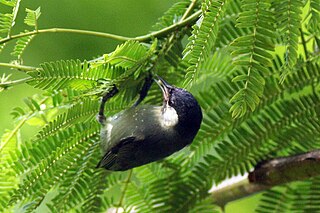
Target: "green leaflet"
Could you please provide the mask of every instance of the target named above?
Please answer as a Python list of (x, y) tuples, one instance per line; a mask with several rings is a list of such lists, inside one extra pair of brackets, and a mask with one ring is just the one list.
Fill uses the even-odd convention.
[[(230, 110), (232, 117), (236, 118), (244, 116), (249, 108), (253, 112), (258, 105), (264, 89), (265, 82), (263, 78), (264, 76), (268, 75), (268, 71), (267, 67), (271, 67), (271, 61), (273, 57), (268, 51), (274, 51), (272, 40), (274, 38), (273, 15), (270, 9), (270, 5), (268, 2), (248, 0), (244, 0), (242, 3), (243, 12), (240, 13), (236, 27), (250, 29), (249, 33), (234, 40), (232, 44), (234, 48), (232, 55), (234, 58), (234, 64), (237, 65), (242, 77), (236, 77), (234, 81), (238, 81), (240, 80), (244, 82), (244, 87), (237, 91), (230, 101), (233, 104)], [(245, 79), (244, 75), (248, 76)]]
[(285, 63), (281, 71), (282, 72), (280, 82), (283, 82), (288, 74), (293, 70), (298, 58), (298, 44), (300, 36), (299, 28), (301, 28), (302, 15), (301, 15), (303, 6), (304, 6), (302, 1), (285, 1), (281, 2), (275, 2), (273, 6), (275, 9), (277, 25), (277, 29), (279, 30), (279, 35), (281, 38), (282, 43), (285, 47)]
[[(317, 28), (313, 28), (319, 11), (316, 1), (310, 1), (310, 10), (306, 18), (299, 15), (303, 6), (297, 1), (283, 2), (250, 0), (240, 1), (207, 1), (202, 2), (203, 18), (195, 25), (190, 42), (186, 45), (184, 40), (190, 31), (189, 25), (147, 43), (128, 41), (118, 46), (115, 51), (89, 62), (75, 60), (43, 63), (39, 69), (28, 72), (30, 79), (28, 83), (45, 91), (44, 96), (27, 98), (25, 102), (26, 107), (16, 107), (12, 113), (16, 122), (13, 129), (2, 137), (1, 144), (6, 144), (0, 154), (0, 166), (7, 172), (0, 174), (0, 211), (10, 211), (14, 208), (22, 211), (31, 212), (47, 206), (49, 211), (78, 212), (104, 212), (111, 208), (118, 208), (127, 212), (209, 212), (218, 211), (208, 192), (212, 185), (232, 176), (247, 173), (260, 161), (274, 157), (293, 155), (297, 153), (320, 148), (319, 101), (319, 91), (320, 67), (316, 49), (308, 42), (307, 52), (311, 58), (307, 61), (301, 56), (296, 42), (300, 35), (299, 27), (301, 23), (311, 25), (302, 28), (306, 41), (316, 44)], [(99, 141), (99, 126), (95, 119), (99, 106), (98, 97), (109, 89), (112, 84), (119, 86), (120, 92), (106, 104), (106, 116), (110, 115), (129, 107), (139, 90), (147, 72), (156, 73), (175, 85), (182, 85), (183, 81), (192, 83), (191, 91), (196, 97), (203, 110), (204, 119), (198, 135), (189, 147), (163, 160), (133, 170), (129, 179), (128, 172), (110, 173), (94, 169), (100, 158)], [(311, 212), (318, 208), (318, 179), (291, 184), (265, 192), (259, 202), (258, 212), (290, 211)], [(190, 1), (181, 1), (172, 7), (156, 25), (157, 30), (179, 21)], [(36, 135), (28, 141), (22, 138), (17, 146), (19, 132), (22, 126), (36, 123), (33, 118), (41, 119), (41, 124)], [(161, 105), (161, 91), (154, 85), (143, 104)], [(20, 57), (30, 38), (26, 37), (18, 41), (16, 57)], [(289, 63), (292, 68), (281, 85), (280, 73)], [(274, 50), (275, 45), (285, 45), (285, 56)], [(12, 2), (0, 0), (1, 5), (13, 4)], [(186, 56), (182, 60), (182, 51), (185, 47)], [(8, 82), (6, 74), (1, 81)], [(197, 4), (193, 10), (199, 9)]]
[(35, 28), (37, 31), (37, 21), (39, 18), (41, 14), (40, 9), (40, 7), (39, 7), (35, 10), (31, 10), (27, 8), (26, 9), (27, 16), (26, 17), (24, 20), (24, 23), (29, 26), (31, 26)]
[(184, 51), (184, 60), (188, 61), (190, 65), (187, 71), (186, 80), (185, 78), (184, 85), (187, 86), (193, 84), (199, 77), (199, 71), (202, 64), (211, 52), (215, 42), (220, 24), (221, 19), (224, 15), (225, 8), (227, 4), (227, 1), (217, 1), (205, 0), (202, 5), (203, 14), (198, 21), (193, 27), (192, 35), (189, 39), (189, 42)]

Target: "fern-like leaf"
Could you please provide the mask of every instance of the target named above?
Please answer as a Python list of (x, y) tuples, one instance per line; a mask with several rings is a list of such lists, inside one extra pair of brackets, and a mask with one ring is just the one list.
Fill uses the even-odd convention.
[[(46, 156), (36, 151), (40, 149), (45, 150), (45, 148), (40, 146), (36, 149), (29, 149), (29, 158), (37, 158), (39, 159), (29, 160), (34, 162), (35, 166), (31, 171), (27, 173), (26, 177), (11, 199), (10, 204), (16, 203), (20, 200), (26, 200), (33, 198), (34, 200), (33, 205), (28, 206), (28, 208), (37, 208), (40, 204), (48, 191), (57, 183), (63, 180), (63, 176), (67, 171), (69, 169), (73, 168), (82, 155), (81, 152), (86, 153), (93, 145), (98, 143), (100, 141), (97, 137), (98, 132), (96, 124), (90, 124), (82, 127), (73, 133), (73, 137), (69, 138), (65, 138), (62, 146), (55, 148), (57, 149)], [(41, 161), (41, 155), (43, 159)]]
[(91, 68), (86, 61), (83, 63), (79, 60), (75, 61), (71, 60), (69, 61), (61, 61), (41, 64), (41, 70), (33, 71), (27, 73), (33, 78), (27, 83), (32, 85), (37, 88), (46, 89), (50, 88), (56, 90), (64, 88), (71, 88), (79, 90), (87, 90), (93, 87), (94, 83), (95, 83), (100, 79), (107, 79), (111, 72), (116, 72), (120, 69), (109, 66), (103, 66), (103, 65)]
[(156, 30), (159, 30), (165, 27), (167, 27), (179, 21), (190, 3), (190, 1), (188, 0), (183, 0), (181, 1), (176, 3), (170, 8), (165, 12), (163, 16), (159, 18), (157, 22), (152, 28)]
[(186, 79), (184, 83), (186, 85), (191, 84), (197, 80), (198, 76), (198, 72), (201, 65), (211, 52), (216, 39), (219, 27), (219, 22), (224, 13), (225, 7), (227, 1), (218, 1), (206, 0), (202, 5), (203, 12), (202, 17), (198, 20), (197, 24), (193, 26), (194, 30), (193, 29), (192, 35), (188, 44), (184, 51), (185, 59), (191, 64), (187, 71)]
[(128, 41), (123, 44), (118, 46), (114, 52), (107, 54), (104, 55), (104, 58), (105, 62), (115, 66), (120, 66), (124, 68), (131, 68), (137, 64), (140, 61), (146, 57), (148, 49), (146, 47), (139, 43), (135, 41)]
[(307, 26), (308, 30), (315, 33), (316, 34), (320, 32), (320, 28), (318, 24), (319, 23), (320, 15), (320, 10), (319, 1), (317, 0), (310, 0), (310, 12), (309, 10), (311, 17), (309, 23)]
[(256, 212), (262, 213), (285, 212), (317, 212), (320, 208), (319, 201), (318, 203), (319, 195), (319, 185), (320, 181), (318, 177), (307, 181), (295, 183), (287, 184), (285, 186), (272, 189), (264, 193), (263, 194), (259, 202), (259, 206), (257, 207)]
[[(18, 57), (16, 58), (21, 59), (21, 57), (28, 44), (30, 43), (34, 36), (35, 35), (30, 35), (32, 36), (28, 36), (20, 38), (16, 41), (16, 44), (12, 53), (11, 53), (12, 55)], [(27, 32), (29, 31), (24, 31)]]
[(276, 18), (277, 22), (277, 29), (278, 29), (285, 47), (285, 62), (282, 71), (280, 82), (284, 81), (289, 72), (291, 72), (295, 65), (297, 61), (298, 55), (298, 45), (300, 34), (299, 30), (301, 27), (301, 22), (302, 16), (301, 16), (303, 4), (303, 0), (293, 1), (287, 0), (289, 1), (275, 1), (273, 6), (275, 9)]
[(233, 46), (237, 49), (232, 52), (234, 59), (234, 64), (239, 66), (241, 74), (235, 77), (233, 80), (235, 82), (239, 81), (244, 82), (244, 86), (234, 95), (230, 101), (234, 103), (230, 110), (234, 118), (241, 117), (249, 110), (254, 111), (258, 104), (263, 93), (265, 82), (263, 76), (268, 74), (268, 70), (267, 67), (271, 66), (271, 61), (273, 57), (269, 52), (274, 50), (274, 47), (270, 40), (274, 37), (274, 32), (272, 14), (269, 10), (271, 5), (267, 2), (258, 0), (245, 0), (241, 2), (243, 11), (238, 18), (238, 23), (236, 26), (240, 28), (247, 28), (252, 29), (251, 33), (248, 35), (240, 37), (233, 41)]
[(40, 7), (39, 7), (35, 10), (31, 10), (27, 8), (26, 9), (27, 15), (25, 19), (24, 18), (24, 23), (35, 28), (37, 31), (37, 22), (41, 14), (40, 9)]

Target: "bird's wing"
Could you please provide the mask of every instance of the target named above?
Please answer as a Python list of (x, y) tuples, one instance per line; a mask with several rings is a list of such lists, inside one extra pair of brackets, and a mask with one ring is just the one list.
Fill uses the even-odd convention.
[(122, 139), (115, 147), (114, 147), (108, 151), (106, 153), (102, 158), (96, 167), (96, 168), (100, 168), (103, 167), (107, 169), (110, 169), (116, 162), (116, 160), (118, 156), (119, 151), (121, 148), (121, 155), (122, 155), (126, 152), (130, 152), (132, 148), (133, 147), (129, 144), (133, 145), (133, 143), (136, 139), (136, 137), (131, 137), (133, 136)]

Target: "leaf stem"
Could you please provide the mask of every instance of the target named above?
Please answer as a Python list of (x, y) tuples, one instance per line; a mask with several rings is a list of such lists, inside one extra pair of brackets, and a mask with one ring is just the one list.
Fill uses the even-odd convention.
[(120, 208), (123, 204), (124, 199), (126, 192), (126, 191), (131, 180), (132, 175), (133, 171), (133, 170), (132, 168), (129, 172), (128, 176), (124, 183), (124, 188), (123, 188), (119, 202), (119, 204), (118, 204), (116, 209), (116, 213), (118, 213), (118, 212)]
[(306, 43), (306, 41), (304, 37), (304, 34), (301, 28), (299, 28), (301, 39), (303, 47), (303, 48), (305, 55), (307, 61), (309, 57), (307, 48)]
[(0, 63), (0, 67), (6, 67), (10, 68), (17, 69), (20, 71), (31, 71), (39, 69), (36, 67), (21, 65), (17, 64), (5, 63)]
[(24, 83), (32, 79), (32, 77), (27, 77), (25, 78), (24, 78), (16, 80), (5, 82), (1, 83), (0, 81), (0, 88), (5, 88), (5, 89), (12, 86)]
[(198, 18), (201, 13), (201, 9), (189, 16), (189, 17), (182, 21), (171, 25), (158, 31), (152, 32), (148, 34), (140, 36), (134, 37), (130, 37), (113, 34), (94, 31), (84, 30), (75, 29), (57, 28), (53, 28), (36, 30), (15, 35), (9, 36), (3, 39), (0, 39), (0, 44), (3, 44), (12, 40), (24, 37), (38, 34), (51, 33), (71, 33), (87, 35), (95, 36), (100, 37), (107, 38), (120, 41), (136, 40), (137, 41), (146, 41), (150, 40), (155, 37), (162, 37), (168, 34), (169, 33), (174, 31), (179, 28), (187, 25), (193, 22)]
[(197, 1), (198, 0), (192, 0), (192, 1), (187, 9), (179, 21), (180, 22), (181, 22), (187, 18), (187, 17), (191, 12), (195, 6)]

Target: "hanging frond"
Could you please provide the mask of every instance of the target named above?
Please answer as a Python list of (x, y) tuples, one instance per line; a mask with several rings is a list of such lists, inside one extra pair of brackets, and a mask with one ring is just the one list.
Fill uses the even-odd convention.
[(215, 84), (215, 83), (223, 81), (230, 76), (231, 76), (234, 71), (234, 67), (232, 63), (232, 59), (228, 53), (225, 49), (221, 49), (220, 51), (216, 51), (216, 52), (208, 56), (208, 60), (205, 61), (202, 65), (199, 71), (201, 72), (201, 76), (199, 78), (199, 84), (195, 83), (194, 86), (193, 91), (196, 95), (196, 91), (203, 91), (207, 90), (207, 87)]
[(215, 49), (219, 48), (228, 47), (232, 41), (233, 41), (237, 38), (249, 34), (250, 30), (246, 28), (241, 28), (235, 27), (237, 18), (242, 11), (241, 5), (241, 1), (239, 0), (233, 0), (235, 1), (230, 1), (227, 8), (225, 12), (225, 16), (221, 19), (220, 25), (215, 44)]
[(211, 198), (212, 197), (207, 197), (209, 198), (202, 200), (204, 201), (197, 202), (195, 206), (188, 212), (193, 213), (200, 213), (198, 212), (205, 213), (217, 213), (221, 212), (219, 208), (220, 207), (218, 207), (212, 203)]
[(273, 6), (275, 9), (276, 18), (278, 31), (284, 46), (285, 46), (285, 62), (281, 70), (282, 74), (281, 75), (280, 82), (283, 82), (286, 78), (286, 77), (292, 70), (297, 61), (298, 55), (298, 45), (300, 34), (299, 29), (301, 28), (301, 24), (302, 16), (301, 16), (303, 5), (303, 0), (292, 1), (288, 0), (289, 1), (275, 1)]
[(176, 36), (172, 37), (173, 38), (172, 40), (167, 42), (168, 44), (168, 46), (166, 46), (162, 47), (163, 52), (160, 54), (163, 54), (165, 59), (169, 62), (170, 65), (174, 67), (178, 67), (182, 62), (182, 50), (183, 52), (182, 38), (181, 34), (177, 34)]
[[(18, 57), (16, 58), (21, 59), (21, 57), (24, 51), (34, 37), (34, 35), (30, 35), (32, 36), (28, 36), (20, 38), (16, 41), (16, 44), (12, 53), (11, 53), (12, 55)], [(24, 32), (29, 32), (27, 31), (26, 31)]]
[(281, 213), (288, 212), (290, 207), (290, 203), (288, 202), (290, 199), (290, 191), (293, 191), (288, 187), (277, 187), (279, 188), (272, 189), (267, 191), (262, 194), (262, 198), (259, 200), (259, 204), (257, 208), (256, 207), (255, 212), (260, 213), (272, 213), (277, 212)]
[(270, 3), (258, 0), (242, 0), (242, 6), (243, 12), (239, 15), (237, 27), (240, 28), (248, 28), (251, 32), (247, 35), (235, 39), (232, 44), (236, 49), (231, 53), (234, 58), (234, 64), (239, 66), (239, 72), (242, 73), (233, 79), (234, 82), (244, 82), (244, 86), (234, 95), (230, 101), (230, 102), (234, 103), (230, 109), (233, 118), (241, 117), (246, 114), (248, 109), (254, 111), (258, 104), (263, 93), (265, 82), (264, 78), (269, 72), (267, 67), (271, 66), (271, 61), (273, 57), (270, 51), (274, 51), (274, 47), (271, 41), (274, 37), (274, 29), (273, 25), (274, 21), (272, 12), (270, 12)]
[[(98, 171), (94, 171), (96, 160), (99, 156), (99, 142), (97, 141), (94, 145), (89, 148), (83, 156), (78, 163), (79, 166), (73, 168), (68, 170), (65, 174), (63, 178), (59, 185), (59, 194), (52, 200), (50, 205), (49, 203), (50, 209), (59, 209), (65, 211), (69, 211), (80, 203), (84, 202), (92, 198), (90, 198), (93, 188), (90, 187), (92, 181), (96, 182), (96, 187), (105, 187), (106, 183), (106, 172), (102, 170)], [(97, 193), (93, 196), (98, 196), (102, 194), (101, 193)]]
[(218, 31), (219, 27), (219, 23), (224, 14), (225, 9), (227, 2), (226, 0), (220, 1), (206, 0), (202, 5), (202, 9), (203, 13), (197, 23), (193, 26), (193, 30), (192, 35), (189, 39), (190, 40), (184, 51), (184, 58), (188, 61), (190, 65), (187, 71), (186, 79), (183, 85), (188, 85), (194, 83), (198, 79), (200, 67), (204, 61), (212, 51), (212, 47), (214, 46)]
[(61, 129), (63, 129), (76, 124), (77, 123), (85, 123), (91, 120), (96, 115), (98, 107), (98, 101), (94, 101), (90, 99), (85, 99), (80, 102), (73, 105), (66, 113), (58, 115), (58, 117), (53, 121), (49, 123), (38, 133), (37, 138), (40, 139), (45, 138), (53, 134), (54, 134)]
[[(99, 143), (99, 138), (97, 138), (98, 131), (96, 123), (82, 126), (75, 131), (71, 137), (61, 138), (57, 138), (57, 140), (63, 140), (58, 142), (59, 145), (54, 152), (48, 143), (41, 143), (41, 146), (32, 144), (33, 149), (28, 149), (28, 154), (29, 162), (33, 162), (34, 167), (31, 171), (27, 173), (22, 183), (11, 198), (10, 205), (11, 205), (21, 200), (27, 200), (33, 199), (32, 205), (28, 205), (28, 208), (37, 208), (40, 204), (48, 191), (58, 183), (63, 180), (64, 174), (70, 169), (77, 165), (77, 161), (82, 157), (81, 153), (85, 153), (95, 144)], [(41, 156), (39, 153), (41, 149)]]
[(159, 18), (156, 24), (154, 24), (152, 28), (155, 30), (159, 30), (165, 27), (167, 27), (173, 24), (179, 22), (182, 16), (185, 12), (190, 2), (189, 0), (183, 0), (181, 1), (176, 3), (164, 13), (162, 17)]
[(316, 212), (320, 209), (320, 205), (318, 201), (319, 197), (319, 185), (320, 181), (318, 177), (307, 181), (295, 183), (287, 184), (285, 186), (272, 189), (264, 193), (259, 201), (259, 205), (255, 211), (261, 213), (286, 212), (295, 212), (299, 213), (310, 212)]
[[(19, 9), (20, 3), (21, 0), (16, 0), (8, 1), (2, 0), (4, 1), (0, 1), (0, 5), (3, 5), (10, 8), (13, 11), (10, 13), (5, 13), (1, 11), (0, 14), (0, 39), (4, 37), (7, 37), (11, 35), (11, 31), (13, 27), (15, 24), (15, 20)], [(0, 53), (4, 47), (6, 43), (2, 44), (0, 44)]]
[[(11, 54), (19, 59), (21, 59), (21, 56), (27, 46), (31, 41), (33, 39), (34, 35), (29, 36), (23, 37), (22, 37), (17, 40), (13, 51)], [(31, 10), (26, 8), (27, 15), (25, 19), (24, 18), (24, 23), (35, 28), (36, 31), (38, 28), (37, 21), (41, 14), (40, 9), (40, 7), (35, 10)], [(25, 30), (25, 33), (29, 32), (27, 31), (29, 30)]]
[(320, 9), (318, 0), (310, 0), (310, 8), (309, 12), (311, 16), (308, 24), (306, 25), (309, 31), (315, 32), (315, 34), (316, 34), (320, 32), (320, 28), (318, 22), (319, 24), (320, 16)]
[(12, 27), (15, 25), (15, 21), (19, 8), (20, 4), (20, 0), (15, 0), (11, 1), (4, 1), (0, 2), (0, 4), (2, 4), (4, 5), (12, 8), (12, 13), (0, 13), (0, 34), (5, 34), (5, 36), (9, 36), (11, 32)]
[(11, 27), (12, 23), (11, 23), (13, 16), (12, 14), (8, 14), (2, 13), (4, 14), (0, 14), (0, 33), (7, 34), (5, 33), (9, 33), (8, 32)]
[(26, 11), (27, 15), (25, 19), (24, 18), (24, 22), (26, 25), (34, 27), (36, 31), (38, 29), (38, 25), (37, 22), (41, 14), (40, 9), (40, 7), (39, 7), (35, 10), (33, 10), (26, 8)]

